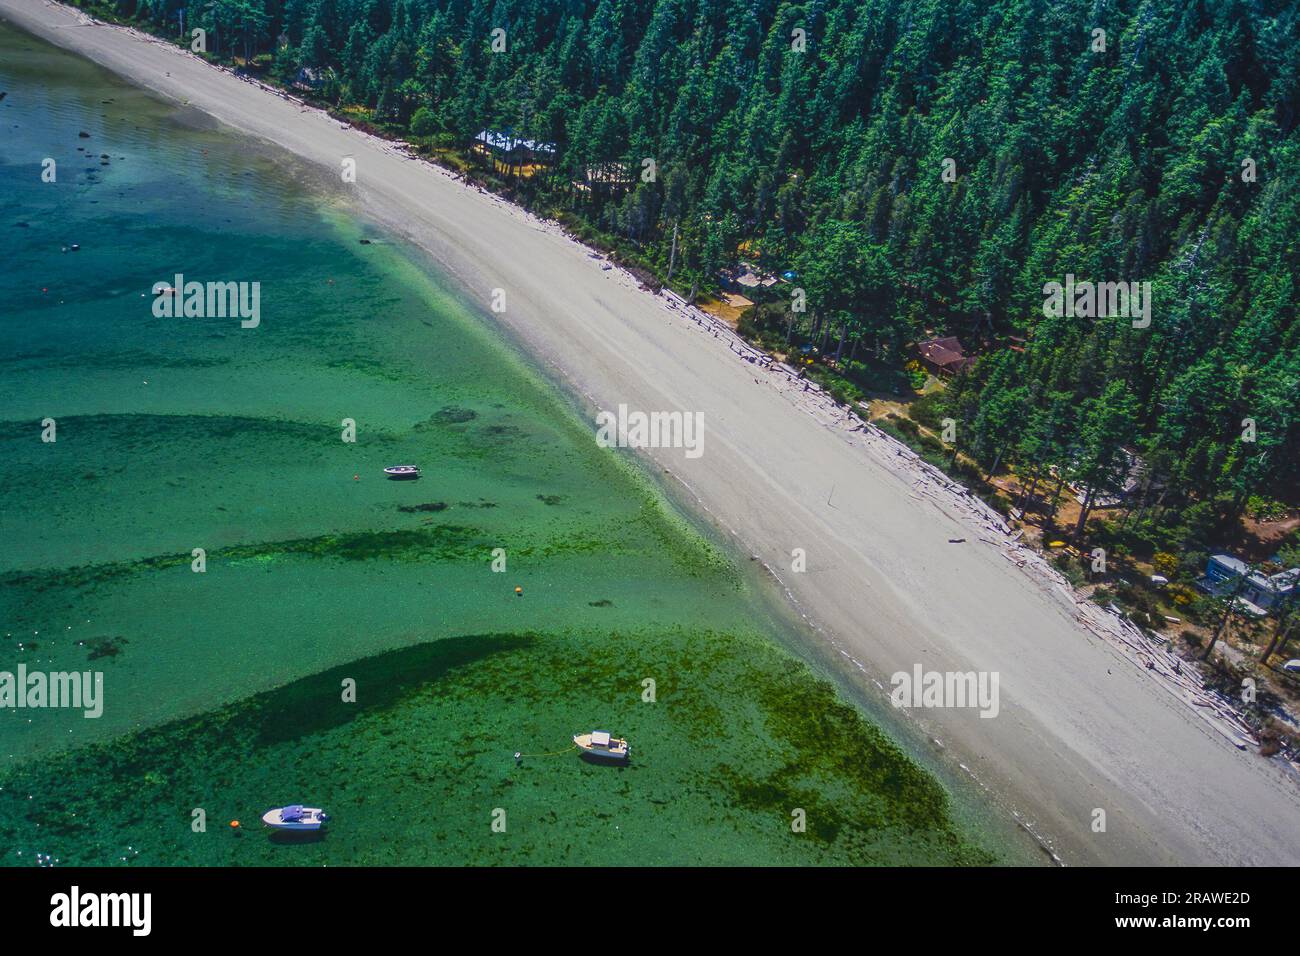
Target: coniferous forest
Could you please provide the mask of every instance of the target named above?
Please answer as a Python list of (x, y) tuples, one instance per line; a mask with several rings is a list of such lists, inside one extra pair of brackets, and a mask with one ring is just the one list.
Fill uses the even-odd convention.
[[(497, 177), (514, 199), (561, 217), (688, 295), (718, 290), (719, 272), (743, 260), (772, 275), (786, 273), (741, 327), (764, 343), (803, 348), (840, 394), (855, 399), (916, 372), (914, 343), (935, 336), (958, 336), (979, 361), (916, 401), (916, 422), (955, 422), (955, 440), (942, 450), (990, 475), (1011, 468), (1031, 490), (1067, 479), (1087, 493), (1074, 530), (1086, 532), (1090, 506), (1139, 476), (1120, 523), (1136, 551), (1205, 549), (1246, 513), (1284, 514), (1299, 502), (1300, 299), (1300, 5), (1290, 0), (491, 0), (119, 0), (84, 4), (188, 43), (192, 27), (206, 30), (208, 55), (310, 90), (309, 96), (427, 148), (466, 156), (482, 129), (555, 146), (539, 174)], [(1150, 283), (1149, 320), (1045, 311), (1045, 284), (1068, 278), (1095, 283)], [(790, 311), (795, 286), (806, 291), (806, 311)], [(591, 171), (622, 169), (617, 189)]]

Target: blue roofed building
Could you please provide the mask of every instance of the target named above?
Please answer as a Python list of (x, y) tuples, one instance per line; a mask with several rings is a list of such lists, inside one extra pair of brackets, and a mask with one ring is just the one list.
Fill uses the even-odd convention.
[(1252, 568), (1247, 563), (1232, 555), (1222, 553), (1213, 555), (1208, 560), (1204, 576), (1197, 583), (1197, 587), (1206, 593), (1218, 596), (1228, 596), (1239, 587), (1239, 579), (1244, 578), (1237, 596), (1238, 602), (1250, 613), (1260, 616), (1266, 615), (1297, 596), (1297, 590), (1300, 586), (1300, 568), (1295, 568), (1268, 575)]

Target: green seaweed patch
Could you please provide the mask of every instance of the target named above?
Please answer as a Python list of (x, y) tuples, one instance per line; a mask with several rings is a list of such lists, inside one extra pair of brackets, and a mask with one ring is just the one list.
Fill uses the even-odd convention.
[[(807, 667), (789, 668), (785, 654), (755, 633), (701, 631), (681, 627), (609, 633), (603, 629), (449, 638), (353, 661), (193, 718), (20, 764), (0, 777), (0, 845), (24, 850), (24, 860), (5, 853), (5, 863), (26, 863), (35, 849), (78, 865), (112, 862), (288, 864), (725, 862), (854, 864), (987, 862), (942, 812), (919, 827), (895, 806), (901, 795), (876, 776), (859, 776), (821, 758), (829, 750), (869, 763), (878, 739), (864, 719), (815, 724), (826, 693)], [(330, 839), (288, 852), (260, 834), (246, 833), (243, 840), (189, 832), (191, 809), (246, 817), (286, 798), (285, 792), (309, 793), (336, 815)], [(634, 761), (625, 768), (594, 766), (574, 758), (567, 736), (603, 723), (634, 741)], [(513, 839), (487, 841), (466, 836), (508, 794)], [(784, 700), (803, 689), (810, 729), (779, 737), (771, 732), (793, 719)], [(642, 678), (658, 674), (658, 705), (642, 702)], [(789, 808), (807, 810), (808, 832), (791, 834)], [(340, 700), (340, 685), (355, 680), (356, 703)], [(422, 819), (418, 833), (392, 824), (409, 816)], [(126, 846), (145, 847), (140, 859), (120, 852)], [(680, 836), (666, 851), (664, 831)], [(150, 800), (137, 799), (141, 786), (149, 786)]]
[[(803, 811), (807, 835), (821, 844), (832, 845), (849, 823), (840, 803), (823, 800), (817, 792), (798, 786), (803, 773), (797, 768), (788, 764), (772, 774), (755, 777), (749, 776), (725, 764), (717, 768), (717, 779), (729, 792), (738, 806), (768, 814), (776, 821), (791, 817), (794, 809)], [(878, 822), (857, 820), (858, 827), (873, 829), (879, 826)]]
[(79, 643), (88, 647), (90, 652), (87, 657), (88, 661), (106, 658), (116, 658), (121, 654), (123, 645), (130, 643), (127, 638), (120, 636), (93, 639)]
[[(389, 710), (402, 700), (444, 679), (451, 671), (478, 663), (488, 656), (529, 647), (537, 640), (535, 635), (492, 634), (443, 639), (383, 653), (349, 663), (297, 681), (253, 698), (257, 713), (256, 739), (264, 746), (315, 735), (355, 719), (358, 715)], [(343, 680), (354, 680), (364, 693), (358, 693), (356, 703), (342, 703), (339, 689)]]
[(136, 349), (110, 350), (76, 348), (75, 352), (51, 347), (0, 357), (0, 365), (9, 364), (49, 370), (64, 369), (83, 371), (90, 369), (139, 369), (158, 368), (181, 369), (204, 369), (224, 366), (233, 362), (230, 357), (165, 355)]
[(633, 522), (658, 542), (658, 550), (669, 557), (675, 565), (693, 577), (713, 577), (737, 589), (741, 588), (741, 577), (738, 569), (728, 556), (674, 514), (670, 514), (656, 497), (647, 495)]
[(268, 552), (247, 557), (227, 557), (225, 563), (232, 567), (240, 568), (249, 567), (268, 567), (278, 562), (284, 553), (272, 553)]
[(529, 433), (525, 430), (512, 424), (498, 423), (482, 427), (480, 434), (495, 442), (522, 440), (529, 437)]
[(256, 557), (268, 554), (305, 556), (355, 561), (380, 559), (452, 561), (463, 559), (479, 553), (471, 545), (480, 540), (482, 533), (479, 529), (456, 525), (438, 525), (424, 528), (344, 533), (283, 541), (262, 545), (239, 546), (220, 550), (216, 557), (234, 560)]
[(511, 552), (521, 557), (532, 557), (548, 558), (600, 554), (608, 556), (626, 555), (639, 553), (641, 549), (633, 545), (621, 542), (608, 532), (603, 538), (595, 533), (588, 534), (576, 531), (571, 533), (547, 537), (537, 541), (526, 543), (517, 543), (510, 548)]
[[(97, 446), (110, 446), (116, 451), (140, 452), (155, 449), (173, 449), (175, 442), (186, 441), (200, 443), (212, 440), (250, 440), (264, 438), (333, 447), (337, 442), (337, 430), (322, 424), (246, 416), (127, 413), (65, 416), (58, 419), (60, 446), (69, 438), (95, 442)], [(26, 441), (31, 435), (31, 422), (6, 420), (0, 422), (0, 441)]]
[[(209, 553), (208, 561), (226, 561), (236, 565), (247, 563), (268, 563), (286, 556), (303, 556), (349, 560), (366, 560), (384, 557), (393, 559), (451, 561), (479, 556), (478, 548), (472, 547), (484, 534), (477, 528), (446, 524), (416, 529), (346, 533), (223, 548)], [(134, 560), (75, 566), (69, 569), (10, 572), (0, 577), (0, 584), (37, 593), (64, 587), (83, 589), (144, 572), (167, 570), (189, 565), (193, 559), (190, 553), (167, 554)]]
[(437, 412), (429, 419), (429, 423), (442, 426), (465, 424), (477, 418), (477, 413), (471, 409), (455, 406), (445, 406)]
[[(484, 529), (456, 524), (439, 524), (410, 529), (351, 532), (228, 547), (208, 552), (208, 563), (225, 562), (235, 566), (269, 564), (287, 557), (306, 557), (355, 561), (384, 559), (427, 562), (478, 560), (487, 537)], [(82, 565), (69, 568), (15, 571), (0, 575), (0, 585), (38, 594), (63, 588), (85, 590), (132, 576), (190, 566), (193, 555), (183, 552), (124, 561)], [(641, 547), (633, 537), (620, 537), (604, 529), (535, 536), (494, 534), (492, 546), (505, 546), (520, 557), (554, 557), (599, 554), (614, 556), (638, 553)], [(440, 512), (440, 503), (398, 507), (401, 511)], [(495, 501), (459, 502), (465, 508), (497, 508)]]
[(405, 374), (395, 369), (388, 363), (375, 359), (363, 358), (359, 356), (347, 356), (333, 359), (325, 363), (325, 367), (333, 370), (357, 373), (372, 378), (397, 383), (412, 383), (420, 381), (413, 376)]
[[(328, 732), (358, 719), (391, 708), (458, 669), (470, 667), (492, 655), (527, 648), (535, 639), (529, 635), (491, 634), (443, 639), (387, 652), (342, 665), (230, 704), (201, 717), (185, 718), (108, 741), (28, 761), (0, 775), (0, 846), (22, 846), (33, 827), (41, 837), (90, 838), (107, 820), (124, 829), (143, 822), (146, 808), (122, 795), (140, 781), (169, 792), (210, 796), (222, 776), (260, 750)], [(343, 702), (338, 688), (348, 678), (364, 689), (353, 702)], [(177, 820), (189, 818), (189, 810), (175, 809)], [(148, 807), (148, 814), (157, 815), (157, 807)]]
[[(838, 697), (830, 682), (812, 676), (806, 664), (790, 659), (782, 672), (754, 690), (767, 714), (768, 729), (793, 752), (801, 753), (800, 770), (811, 775), (824, 775), (857, 781), (859, 789), (892, 794), (898, 823), (913, 827), (927, 827), (947, 816), (950, 804), (944, 787), (875, 726), (866, 722), (858, 711)], [(858, 740), (858, 745), (848, 749), (823, 747), (819, 742), (834, 739)]]
[(30, 571), (13, 571), (0, 576), (0, 584), (36, 593), (62, 588), (85, 589), (116, 579), (148, 571), (158, 571), (188, 565), (192, 560), (191, 554), (179, 554), (151, 556), (131, 561), (107, 562), (75, 566), (63, 569), (42, 569)]

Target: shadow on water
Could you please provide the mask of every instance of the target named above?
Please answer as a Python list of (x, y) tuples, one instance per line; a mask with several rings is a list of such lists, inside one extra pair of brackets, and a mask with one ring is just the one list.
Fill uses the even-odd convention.
[[(137, 733), (35, 760), (0, 775), (0, 847), (17, 842), (21, 831), (32, 826), (51, 836), (72, 837), (88, 835), (93, 820), (117, 812), (123, 790), (153, 777), (159, 786), (170, 787), (198, 753), (206, 765), (236, 764), (265, 745), (294, 741), (347, 724), (362, 714), (383, 711), (456, 670), (475, 665), (495, 655), (532, 646), (537, 638), (531, 635), (494, 634), (448, 638), (383, 653), (349, 663), (245, 699), (196, 718), (185, 718)], [(342, 703), (342, 681), (356, 680), (357, 703)], [(40, 799), (23, 798), (29, 794), (40, 794)]]
[(268, 838), (270, 842), (278, 846), (296, 846), (308, 844), (317, 844), (325, 842), (328, 832), (325, 828), (317, 831), (298, 831), (272, 830)]
[(620, 770), (626, 769), (631, 761), (615, 762), (598, 757), (585, 752), (579, 754), (579, 759), (586, 763), (591, 765)]
[[(533, 637), (514, 635), (485, 635), (449, 638), (383, 653), (339, 666), (257, 696), (250, 701), (258, 713), (256, 732), (258, 744), (267, 745), (288, 742), (336, 728), (366, 713), (385, 710), (421, 686), (435, 682), (452, 670), (476, 663), (492, 655), (531, 646)], [(344, 681), (355, 681), (357, 702), (343, 701)]]

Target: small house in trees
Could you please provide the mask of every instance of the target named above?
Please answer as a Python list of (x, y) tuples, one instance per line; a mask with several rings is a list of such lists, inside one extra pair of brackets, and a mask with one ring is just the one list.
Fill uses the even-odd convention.
[(761, 288), (769, 288), (778, 282), (777, 277), (764, 273), (749, 263), (741, 262), (737, 266), (721, 270), (719, 276), (720, 283), (724, 288), (734, 291), (743, 291)]
[(585, 168), (584, 179), (573, 181), (574, 188), (584, 192), (620, 192), (629, 188), (635, 178), (626, 164), (618, 161), (610, 161), (592, 165)]
[(502, 132), (484, 129), (477, 134), (472, 148), (475, 153), (504, 165), (508, 171), (513, 170), (524, 176), (531, 175), (536, 166), (553, 164), (557, 151), (556, 144), (514, 136), (509, 130)]
[(1262, 616), (1280, 607), (1290, 599), (1297, 597), (1297, 590), (1300, 586), (1300, 567), (1269, 575), (1253, 569), (1245, 562), (1230, 554), (1222, 553), (1209, 556), (1204, 576), (1197, 583), (1197, 587), (1208, 594), (1222, 597), (1230, 595), (1239, 588), (1236, 599), (1246, 611), (1257, 616)]
[(510, 146), (507, 152), (510, 159), (517, 163), (525, 165), (533, 165), (550, 164), (554, 159), (557, 152), (555, 144), (526, 138), (510, 138)]
[(330, 77), (330, 72), (327, 68), (309, 67), (301, 67), (297, 73), (291, 85), (295, 89), (311, 92), (319, 90), (325, 86)]
[[(1106, 490), (1093, 488), (1092, 508), (1117, 508), (1122, 506), (1136, 495), (1140, 496), (1156, 492), (1165, 487), (1165, 481), (1157, 474), (1151, 472), (1140, 455), (1128, 448), (1119, 448), (1113, 461), (1114, 479), (1113, 486)], [(1070, 481), (1069, 486), (1074, 492), (1074, 499), (1082, 505), (1087, 498), (1088, 488), (1084, 485)]]
[(505, 162), (512, 162), (518, 160), (518, 142), (507, 133), (483, 129), (476, 135), (473, 150), (482, 155), (492, 157)]
[(955, 375), (973, 365), (977, 359), (966, 355), (963, 347), (957, 337), (949, 336), (922, 341), (916, 345), (921, 361), (928, 370), (937, 375)]

